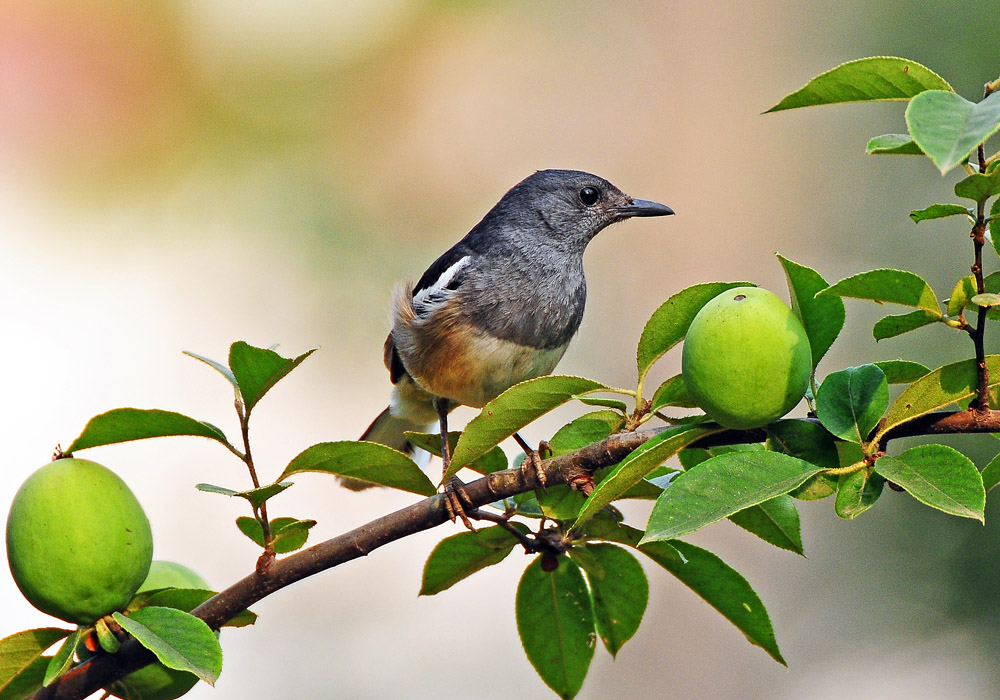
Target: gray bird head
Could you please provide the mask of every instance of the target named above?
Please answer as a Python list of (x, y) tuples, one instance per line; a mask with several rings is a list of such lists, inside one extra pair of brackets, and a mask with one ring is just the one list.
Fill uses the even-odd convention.
[(582, 252), (588, 243), (602, 230), (611, 224), (631, 217), (672, 215), (673, 210), (662, 204), (630, 197), (605, 179), (582, 171), (566, 170), (542, 170), (533, 174), (510, 189), (481, 223), (504, 230), (520, 239), (526, 234), (539, 243), (538, 236), (559, 248)]

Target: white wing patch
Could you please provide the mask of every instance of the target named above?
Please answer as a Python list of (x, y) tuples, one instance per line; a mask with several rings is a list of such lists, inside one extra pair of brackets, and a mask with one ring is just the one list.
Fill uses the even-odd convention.
[(434, 306), (445, 300), (453, 292), (447, 287), (462, 270), (470, 264), (472, 256), (464, 256), (445, 270), (433, 284), (418, 291), (413, 297), (413, 305), (418, 315), (423, 316)]

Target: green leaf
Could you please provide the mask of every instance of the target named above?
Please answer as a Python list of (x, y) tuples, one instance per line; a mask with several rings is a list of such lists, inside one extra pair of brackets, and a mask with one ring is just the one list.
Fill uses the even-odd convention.
[(178, 413), (155, 409), (120, 408), (111, 410), (90, 419), (81, 434), (70, 445), (66, 452), (68, 454), (83, 449), (149, 438), (171, 436), (199, 436), (209, 438), (228, 446), (229, 444), (224, 435), (219, 429), (209, 424)]
[(298, 550), (306, 543), (310, 529), (316, 525), (316, 521), (309, 519), (304, 520), (288, 517), (279, 517), (270, 521), (270, 526), (273, 536), (272, 545), (274, 550), (278, 555)]
[(987, 465), (983, 470), (981, 474), (985, 491), (988, 492), (1000, 482), (1000, 454), (997, 454)]
[(282, 492), (294, 484), (291, 482), (282, 482), (269, 484), (253, 489), (238, 492), (232, 495), (244, 498), (250, 502), (254, 509), (258, 508), (264, 503), (274, 496)]
[(643, 542), (666, 540), (690, 533), (744, 509), (789, 492), (822, 470), (803, 460), (779, 453), (767, 451), (738, 451), (713, 457), (675, 479), (656, 502), (650, 516)]
[(907, 384), (917, 380), (930, 373), (930, 369), (924, 365), (916, 362), (900, 360), (896, 360), (878, 361), (873, 364), (881, 369), (885, 375), (886, 379), (889, 384)]
[(811, 79), (805, 86), (785, 97), (765, 113), (810, 106), (850, 102), (906, 100), (926, 90), (951, 90), (950, 85), (942, 78), (921, 64), (902, 58), (877, 56), (859, 59), (844, 63)]
[(606, 438), (623, 425), (624, 419), (620, 414), (612, 410), (604, 410), (584, 414), (561, 427), (548, 442), (554, 456), (566, 454)]
[(197, 490), (209, 493), (214, 493), (222, 495), (231, 496), (229, 497), (235, 496), (239, 493), (235, 490), (207, 483), (199, 483), (195, 486)]
[[(994, 171), (988, 174), (975, 173), (956, 183), (954, 190), (956, 196), (978, 202), (984, 202), (990, 197), (1000, 192), (1000, 171)], [(974, 221), (976, 216), (969, 210), (968, 215)]]
[(73, 633), (69, 635), (61, 645), (53, 657), (49, 661), (43, 676), (42, 683), (42, 687), (47, 687), (69, 670), (73, 663), (73, 656), (77, 645), (85, 629), (77, 628)]
[(545, 557), (538, 556), (526, 569), (517, 588), (515, 609), (518, 632), (527, 657), (544, 682), (562, 698), (573, 698), (581, 688), (595, 650), (595, 625), (590, 594), (579, 567), (566, 556), (558, 556), (558, 565), (553, 571), (545, 571)]
[(862, 469), (855, 472), (841, 475), (835, 505), (835, 511), (838, 516), (845, 519), (853, 519), (870, 508), (881, 495), (885, 481), (883, 477), (867, 469)]
[(625, 402), (617, 399), (598, 397), (579, 396), (575, 395), (570, 397), (588, 406), (609, 408), (624, 414), (628, 412), (628, 408)]
[(775, 546), (804, 556), (798, 512), (791, 496), (783, 495), (734, 513), (729, 518), (733, 523)]
[(295, 473), (306, 472), (327, 473), (366, 481), (375, 484), (399, 489), (425, 496), (433, 496), (437, 490), (433, 483), (407, 455), (381, 444), (359, 441), (337, 441), (317, 444), (307, 448), (292, 460), (278, 479), (280, 481)]
[(915, 96), (907, 107), (905, 115), (909, 133), (920, 148), (928, 155), (943, 174), (963, 162), (976, 147), (1000, 129), (1000, 93), (994, 93), (978, 103), (971, 102), (945, 88), (941, 90), (932, 89)]
[(183, 351), (183, 353), (208, 365), (217, 371), (231, 383), (235, 389), (239, 390), (239, 386), (237, 381), (231, 370), (228, 366), (204, 356), (195, 353), (190, 351)]
[(667, 406), (690, 408), (697, 406), (690, 395), (682, 375), (678, 374), (667, 379), (657, 388), (651, 400), (650, 411), (656, 411)]
[[(463, 532), (443, 539), (435, 547), (429, 556), (424, 567), (422, 584), (419, 595), (434, 595), (443, 591), (471, 575), (506, 558), (518, 543), (517, 537), (502, 527), (496, 526), (469, 532)], [(525, 535), (529, 529), (520, 523), (510, 523)]]
[(643, 532), (621, 522), (622, 516), (619, 512), (608, 510), (603, 511), (587, 522), (580, 532), (585, 541), (601, 540), (619, 543), (635, 548), (641, 539)]
[(973, 296), (970, 301), (977, 306), (993, 307), (1000, 306), (1000, 294), (994, 293), (981, 293)]
[[(825, 469), (840, 467), (836, 442), (822, 426), (812, 421), (796, 419), (786, 419), (778, 421), (766, 427), (768, 435), (766, 442), (767, 449), (802, 459)], [(812, 477), (791, 492), (790, 496), (803, 500), (819, 500), (836, 492), (836, 478), (821, 473)]]
[(581, 509), (573, 529), (576, 530), (591, 517), (613, 501), (623, 496), (626, 492), (667, 459), (702, 437), (721, 431), (719, 428), (700, 426), (683, 426), (668, 430), (653, 437), (631, 453), (600, 482), (588, 498)]
[(869, 140), (866, 147), (866, 153), (872, 155), (924, 155), (923, 152), (909, 136), (905, 134), (884, 134), (886, 135), (876, 136)]
[(781, 654), (776, 641), (772, 625), (764, 605), (746, 579), (715, 555), (710, 552), (680, 540), (651, 542), (641, 545), (640, 550), (676, 577), (737, 627), (751, 643), (762, 648), (777, 662), (787, 665)]
[(868, 364), (835, 372), (826, 377), (816, 394), (816, 410), (818, 419), (831, 434), (840, 439), (862, 444), (881, 419), (889, 403), (888, 383), (883, 371), (875, 365)]
[(873, 335), (876, 341), (894, 337), (921, 327), (938, 322), (941, 314), (935, 314), (922, 310), (917, 310), (904, 314), (887, 316), (879, 320), (873, 327)]
[(247, 416), (256, 404), (272, 387), (300, 364), (318, 348), (314, 348), (294, 358), (285, 358), (272, 350), (252, 346), (239, 340), (230, 347), (229, 364), (243, 399)]
[(169, 668), (193, 673), (212, 686), (221, 673), (222, 663), (222, 651), (216, 636), (204, 621), (186, 612), (168, 607), (145, 607), (126, 616), (118, 612), (113, 613), (114, 619), (141, 644), (155, 654), (160, 662)]
[(839, 335), (845, 320), (845, 311), (843, 302), (838, 296), (815, 296), (819, 292), (829, 286), (825, 279), (811, 268), (798, 264), (778, 254), (777, 256), (784, 270), (789, 288), (792, 310), (801, 321), (808, 337), (812, 353), (812, 363), (814, 368)]
[(211, 484), (203, 483), (196, 484), (196, 488), (201, 491), (234, 497), (241, 497), (247, 500), (255, 510), (269, 499), (293, 485), (293, 482), (284, 482), (278, 483), (267, 484), (258, 488), (243, 491), (239, 491)]
[(835, 468), (839, 466), (836, 444), (828, 432), (821, 426), (810, 420), (794, 419), (782, 419), (766, 427), (767, 433), (766, 447), (770, 450), (783, 453), (806, 461), (823, 468)]
[[(506, 454), (498, 445), (466, 466), (483, 475), (507, 469), (509, 465)], [(441, 457), (441, 439), (439, 433), (427, 433), (406, 431), (407, 438), (413, 445), (438, 457)], [(461, 432), (452, 430), (449, 434), (449, 450), (453, 453)]]
[(916, 224), (926, 220), (936, 219), (960, 215), (964, 215), (974, 219), (974, 214), (969, 208), (956, 204), (935, 204), (924, 209), (911, 211), (909, 216)]
[(57, 642), (71, 634), (71, 630), (55, 628), (38, 628), (15, 633), (0, 640), (0, 699), (13, 699), (23, 697), (40, 688), (49, 660), (42, 656), (43, 652)]
[[(184, 588), (165, 588), (146, 591), (137, 594), (126, 610), (127, 616), (136, 610), (148, 607), (167, 607), (189, 612), (219, 593), (208, 589)], [(257, 614), (249, 610), (243, 610), (222, 625), (230, 627), (241, 627), (254, 624), (257, 619)]]
[(586, 499), (583, 493), (565, 484), (559, 484), (535, 491), (536, 501), (544, 516), (555, 521), (571, 521), (575, 519)]
[(956, 316), (964, 310), (971, 298), (977, 294), (977, 290), (976, 281), (973, 275), (967, 275), (959, 280), (956, 284), (947, 302), (946, 313), (952, 316)]
[(591, 590), (596, 628), (604, 645), (613, 657), (638, 629), (648, 602), (648, 582), (640, 564), (633, 555), (620, 547), (610, 544), (590, 544), (570, 549), (570, 556), (584, 571)]
[(838, 482), (837, 477), (821, 473), (809, 478), (801, 485), (788, 494), (796, 499), (807, 501), (824, 499), (837, 492)]
[[(902, 392), (889, 409), (884, 425), (872, 441), (879, 439), (894, 427), (932, 411), (942, 409), (952, 404), (974, 396), (978, 382), (978, 376), (975, 359), (968, 359), (940, 367), (915, 382)], [(989, 384), (991, 388), (1000, 384), (1000, 355), (988, 355), (985, 359), (990, 378)]]
[[(35, 692), (42, 688), (42, 682), (49, 663), (52, 657), (46, 656), (39, 656), (5, 685), (0, 686), (0, 700), (23, 700)], [(4, 661), (0, 659), (0, 665)]]
[(883, 456), (876, 461), (875, 471), (888, 480), (904, 488), (916, 499), (927, 505), (952, 515), (976, 519), (983, 523), (986, 494), (982, 477), (973, 462), (953, 448), (936, 444), (929, 444), (911, 448), (896, 456)]
[[(987, 275), (984, 279), (984, 289), (985, 293), (994, 294), (1000, 293), (1000, 271)], [(987, 307), (987, 318), (991, 320), (1000, 320), (1000, 309), (993, 307)], [(969, 305), (974, 308), (978, 309), (975, 303), (971, 300), (976, 294), (970, 295)]]
[(889, 269), (876, 269), (846, 278), (817, 293), (821, 295), (833, 295), (870, 300), (879, 303), (893, 303), (918, 308), (940, 317), (940, 305), (931, 287), (919, 276), (909, 271)]
[(120, 649), (121, 643), (110, 629), (103, 618), (99, 618), (95, 621), (94, 628), (100, 646), (106, 653), (116, 653)]
[(443, 477), (445, 482), (460, 469), (487, 452), (493, 447), (539, 417), (568, 401), (575, 395), (608, 388), (602, 384), (586, 378), (560, 375), (548, 375), (525, 381), (513, 386), (488, 403), (467, 425), (455, 448), (449, 470)]
[(742, 286), (754, 286), (746, 282), (736, 282), (730, 283), (716, 282), (699, 284), (684, 289), (672, 296), (653, 312), (642, 332), (637, 349), (637, 366), (640, 380), (644, 379), (651, 366), (665, 353), (683, 339), (695, 315), (705, 304), (716, 296), (729, 289)]
[(989, 215), (991, 220), (988, 225), (990, 239), (995, 251), (1000, 256), (1000, 199), (995, 199), (991, 205)]

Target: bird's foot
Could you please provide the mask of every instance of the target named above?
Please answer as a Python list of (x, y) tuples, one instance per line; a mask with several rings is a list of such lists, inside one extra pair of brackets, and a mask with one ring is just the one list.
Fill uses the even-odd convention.
[(537, 450), (532, 449), (516, 432), (514, 436), (516, 440), (522, 448), (525, 454), (525, 459), (521, 465), (521, 470), (527, 480), (536, 480), (544, 490), (547, 484), (547, 480), (542, 462), (545, 456), (552, 456), (552, 450), (547, 441), (541, 441)]
[(456, 519), (460, 519), (466, 528), (473, 532), (477, 531), (465, 510), (474, 511), (475, 507), (465, 488), (464, 483), (457, 477), (453, 477), (444, 485), (445, 505), (449, 517), (452, 522), (456, 522)]

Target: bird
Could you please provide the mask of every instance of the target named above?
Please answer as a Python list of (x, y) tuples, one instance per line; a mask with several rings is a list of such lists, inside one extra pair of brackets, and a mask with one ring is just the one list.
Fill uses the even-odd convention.
[[(447, 416), (458, 405), (480, 408), (516, 383), (551, 373), (580, 327), (588, 294), (582, 258), (589, 242), (607, 226), (630, 218), (673, 215), (673, 210), (664, 204), (630, 197), (606, 179), (579, 170), (538, 170), (511, 188), (465, 236), (436, 259), (414, 284), (397, 284), (391, 299), (391, 329), (384, 345), (384, 359), (393, 387), (389, 406), (376, 417), (360, 439), (380, 443), (409, 454), (415, 448), (406, 438), (405, 431), (427, 432), (437, 422), (440, 427), (445, 472), (448, 466)], [(450, 495), (448, 511), (454, 521), (456, 512), (471, 529), (459, 500)], [(361, 489), (374, 484), (355, 479), (341, 479), (348, 488)], [(539, 458), (518, 435), (514, 436), (539, 468)]]

